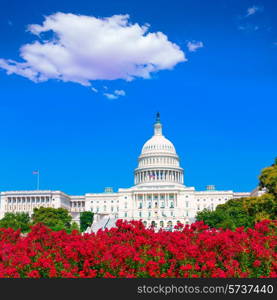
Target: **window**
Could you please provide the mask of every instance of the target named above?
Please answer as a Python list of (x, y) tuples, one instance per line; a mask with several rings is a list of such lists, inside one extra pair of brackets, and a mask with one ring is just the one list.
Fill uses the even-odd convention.
[(127, 202), (125, 202), (125, 210), (127, 207)]
[(174, 205), (173, 200), (170, 205), (170, 208), (174, 208)]
[(174, 195), (172, 194), (170, 194), (169, 197), (169, 199), (174, 199)]
[(189, 205), (189, 202), (187, 200), (186, 202), (186, 207), (190, 206)]
[(151, 195), (148, 195), (147, 198), (149, 200), (151, 200)]
[(127, 212), (125, 212), (124, 216), (127, 217)]
[(158, 204), (159, 203), (155, 202), (155, 208), (158, 208)]
[(142, 217), (142, 212), (140, 210), (139, 215), (139, 217)]
[(140, 202), (139, 205), (139, 209), (142, 209), (142, 202)]
[(200, 205), (198, 205), (197, 208), (197, 210), (200, 210)]
[(149, 210), (148, 215), (148, 217), (151, 217), (151, 212)]
[(99, 207), (97, 206), (96, 211), (98, 214), (99, 210)]
[(115, 207), (111, 206), (111, 210), (113, 213), (114, 208)]
[(151, 208), (151, 202), (148, 203), (148, 208)]
[(163, 202), (161, 202), (161, 208), (165, 208), (165, 203)]
[(106, 211), (106, 205), (104, 205), (104, 211)]

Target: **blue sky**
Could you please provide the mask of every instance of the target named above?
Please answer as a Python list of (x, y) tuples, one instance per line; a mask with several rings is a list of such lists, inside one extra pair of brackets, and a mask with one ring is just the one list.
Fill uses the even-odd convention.
[[(2, 2), (0, 14), (0, 28), (1, 32), (0, 57), (5, 66), (0, 69), (0, 154), (0, 190), (35, 189), (36, 179), (33, 170), (40, 168), (41, 189), (58, 189), (71, 194), (81, 194), (89, 192), (101, 192), (107, 186), (112, 186), (116, 190), (120, 187), (130, 187), (133, 183), (133, 171), (144, 142), (152, 136), (155, 112), (160, 111), (165, 134), (174, 144), (181, 159), (181, 164), (185, 171), (185, 185), (202, 189), (209, 184), (214, 184), (219, 189), (232, 189), (236, 191), (250, 191), (258, 184), (257, 176), (262, 168), (271, 164), (276, 156), (277, 142), (277, 17), (277, 1), (220, 0), (160, 1), (67, 1), (19, 1), (11, 0)], [(114, 61), (104, 60), (119, 54), (113, 49), (103, 51), (104, 59), (98, 66), (98, 73), (107, 68), (103, 78), (88, 81), (92, 85), (54, 79), (49, 74), (39, 83), (19, 74), (23, 69), (21, 63), (26, 63), (19, 50), (23, 45), (35, 43), (39, 38), (26, 29), (29, 24), (42, 24), (45, 18), (59, 12), (78, 16), (83, 15), (98, 18), (129, 14), (128, 24), (150, 25), (146, 34), (160, 32), (167, 36), (170, 45), (161, 42), (158, 51), (164, 56), (157, 64), (155, 71), (149, 73), (150, 78), (144, 78), (140, 73), (130, 81), (115, 76), (120, 70), (114, 69), (115, 79), (106, 80)], [(16, 73), (9, 75), (5, 72), (16, 64)], [(44, 42), (51, 38), (51, 33), (44, 31)], [(142, 53), (147, 61), (150, 50)], [(89, 41), (90, 35), (84, 35), (83, 41)], [(130, 38), (123, 47), (133, 44)], [(77, 75), (83, 76), (85, 72), (75, 73), (74, 81)], [(27, 63), (27, 67), (34, 71), (34, 66)], [(163, 63), (168, 60), (169, 67), (163, 67)], [(86, 51), (86, 45), (80, 45), (82, 51)], [(181, 61), (180, 53), (188, 60)], [(173, 43), (179, 46), (178, 51), (173, 47)], [(81, 64), (86, 72), (88, 66)], [(189, 49), (188, 45), (197, 45)], [(137, 56), (141, 55), (138, 47)]]

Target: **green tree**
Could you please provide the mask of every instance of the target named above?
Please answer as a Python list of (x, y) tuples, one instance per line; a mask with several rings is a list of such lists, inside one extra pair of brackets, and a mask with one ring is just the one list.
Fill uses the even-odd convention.
[(50, 228), (55, 231), (62, 230), (64, 230), (63, 229), (70, 233), (71, 226), (71, 222), (72, 218), (70, 214), (67, 209), (61, 208), (51, 208), (42, 207), (38, 208), (34, 208), (34, 211), (32, 217), (33, 224), (40, 223), (44, 224)]
[(234, 229), (241, 226), (248, 227), (252, 227), (257, 222), (264, 219), (270, 219), (275, 220), (277, 217), (277, 159), (275, 159), (275, 163), (271, 166), (263, 169), (259, 178), (261, 188), (265, 187), (267, 191), (264, 195), (257, 197), (250, 197), (230, 200), (224, 204), (218, 205), (214, 211), (204, 210), (198, 213), (196, 217), (197, 222), (201, 220), (211, 227), (220, 228), (227, 228)]
[(0, 220), (0, 227), (9, 228), (13, 228), (14, 230), (21, 229), (21, 233), (22, 231), (24, 233), (29, 231), (30, 230), (31, 222), (30, 217), (28, 213), (5, 213), (4, 217)]
[(202, 211), (197, 214), (196, 219), (198, 221), (202, 220), (206, 224), (211, 227), (220, 228), (227, 228), (234, 229), (242, 226), (247, 227), (251, 227), (254, 223), (254, 218), (248, 214), (244, 207), (243, 199), (231, 199), (227, 203), (217, 206), (215, 211), (211, 211), (206, 209)]
[(85, 231), (87, 228), (87, 227), (91, 226), (93, 222), (93, 218), (94, 214), (93, 213), (89, 211), (85, 211), (80, 214), (80, 226), (81, 232)]
[(260, 182), (260, 187), (264, 187), (267, 189), (268, 193), (270, 193), (277, 197), (277, 158), (276, 158), (274, 163), (269, 167), (263, 169), (259, 178)]

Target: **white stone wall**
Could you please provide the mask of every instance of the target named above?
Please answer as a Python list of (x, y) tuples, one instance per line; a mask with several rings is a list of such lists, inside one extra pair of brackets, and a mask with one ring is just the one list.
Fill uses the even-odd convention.
[(34, 208), (45, 207), (50, 207), (57, 208), (62, 207), (69, 210), (70, 208), (70, 197), (62, 192), (58, 191), (33, 191), (19, 191), (1, 192), (1, 204), (0, 217), (2, 218), (6, 212), (14, 212), (12, 213), (20, 212), (24, 212), (32, 214)]

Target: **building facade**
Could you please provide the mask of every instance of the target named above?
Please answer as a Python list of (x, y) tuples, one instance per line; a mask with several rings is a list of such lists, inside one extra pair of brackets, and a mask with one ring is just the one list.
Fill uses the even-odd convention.
[[(30, 191), (13, 191), (1, 192), (0, 218), (2, 218), (6, 212), (27, 212), (31, 215), (34, 208), (42, 206), (45, 207), (64, 208), (70, 211), (74, 221), (79, 222), (80, 213), (83, 211), (92, 211), (95, 215), (94, 222), (97, 223), (104, 217), (109, 217), (114, 219), (135, 220), (142, 220), (146, 226), (154, 226), (157, 228), (171, 228), (179, 222), (186, 224), (194, 222), (196, 213), (206, 208), (211, 210), (215, 209), (217, 205), (222, 204), (231, 199), (252, 196), (251, 192), (241, 193), (236, 193), (231, 190), (225, 191), (217, 191), (213, 185), (209, 185), (205, 191), (196, 191), (194, 187), (187, 187), (184, 183), (184, 171), (180, 164), (180, 160), (173, 144), (163, 135), (162, 126), (158, 113), (154, 127), (154, 134), (143, 146), (138, 161), (138, 166), (134, 172), (134, 186), (129, 188), (120, 188), (117, 192), (113, 192), (112, 188), (106, 188), (104, 193), (89, 193), (79, 196), (71, 196), (59, 191), (36, 190)], [(258, 194), (257, 189), (253, 193)]]

